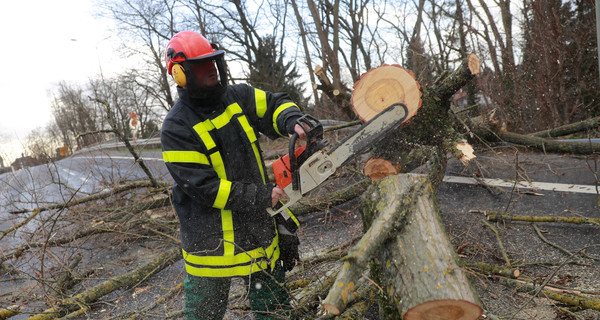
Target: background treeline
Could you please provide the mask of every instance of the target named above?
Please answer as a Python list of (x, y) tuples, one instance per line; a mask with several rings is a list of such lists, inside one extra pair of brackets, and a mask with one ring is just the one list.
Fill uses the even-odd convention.
[[(109, 102), (122, 132), (130, 136), (129, 114), (134, 111), (138, 116), (138, 138), (157, 136), (162, 118), (177, 99), (176, 91), (164, 65), (164, 47), (173, 34), (183, 30), (196, 30), (225, 50), (231, 78), (234, 83), (244, 82), (266, 90), (289, 92), (305, 110), (320, 118), (347, 120), (353, 119), (349, 98), (354, 84), (363, 73), (382, 64), (398, 64), (412, 71), (422, 85), (432, 84), (472, 51), (482, 58), (483, 72), (477, 81), (455, 96), (456, 107), (476, 109), (478, 113), (491, 113), (511, 131), (523, 133), (538, 131), (599, 115), (599, 85), (594, 0), (458, 0), (442, 1), (420, 0), (226, 0), (112, 0), (96, 2), (97, 13), (116, 21), (115, 33), (122, 42), (122, 56), (139, 61), (121, 74), (109, 77), (100, 75), (85, 85), (61, 83), (53, 93), (53, 122), (46, 127), (32, 132), (27, 147), (34, 157), (50, 159), (58, 146), (68, 146), (73, 150), (112, 139), (104, 108), (89, 98)], [(327, 77), (325, 81), (312, 71), (321, 66)]]

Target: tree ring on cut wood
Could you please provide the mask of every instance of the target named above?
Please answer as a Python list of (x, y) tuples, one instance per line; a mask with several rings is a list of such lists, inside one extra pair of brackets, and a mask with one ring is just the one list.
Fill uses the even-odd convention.
[(459, 320), (475, 320), (479, 318), (483, 310), (477, 305), (471, 302), (464, 300), (458, 300), (447, 299), (443, 300), (434, 300), (419, 304), (408, 310), (402, 318), (406, 320), (426, 320), (430, 319)]
[(355, 83), (351, 101), (354, 111), (362, 121), (368, 121), (388, 107), (396, 103), (404, 103), (408, 109), (408, 115), (404, 123), (414, 116), (422, 104), (420, 87), (419, 83), (415, 80), (414, 75), (411, 71), (405, 69), (398, 65), (385, 65), (370, 70), (366, 73), (362, 75), (360, 80)]

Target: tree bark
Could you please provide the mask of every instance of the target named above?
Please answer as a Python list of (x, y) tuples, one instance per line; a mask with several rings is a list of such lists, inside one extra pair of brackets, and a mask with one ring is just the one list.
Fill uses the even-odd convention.
[(395, 317), (407, 320), (418, 319), (477, 319), (483, 310), (478, 306), (479, 300), (464, 272), (457, 263), (456, 254), (446, 234), (433, 191), (429, 182), (410, 175), (396, 175), (382, 180), (367, 191), (363, 197), (361, 212), (367, 226), (371, 220), (374, 227), (388, 211), (400, 211), (398, 217), (405, 215), (404, 220), (396, 231), (385, 233), (390, 237), (375, 254), (375, 263), (378, 267), (374, 276), (386, 293), (387, 299), (397, 311)]
[(571, 217), (551, 216), (521, 216), (503, 213), (496, 211), (485, 211), (484, 213), (489, 221), (504, 221), (509, 220), (513, 221), (534, 222), (555, 222), (562, 223), (585, 224), (592, 224), (600, 226), (600, 218)]
[(537, 137), (510, 132), (503, 130), (497, 131), (497, 136), (503, 141), (530, 147), (532, 147), (544, 152), (562, 153), (581, 154), (591, 154), (600, 151), (600, 143), (584, 142), (574, 142), (550, 140)]
[(20, 313), (21, 307), (17, 305), (13, 305), (6, 308), (0, 309), (0, 320), (2, 320), (7, 319), (16, 315)]
[[(396, 189), (388, 190), (377, 195), (382, 197), (375, 200), (379, 204), (377, 212), (378, 216), (371, 224), (369, 228), (357, 244), (353, 248), (349, 250), (348, 255), (343, 259), (344, 263), (338, 276), (327, 297), (322, 304), (329, 314), (339, 315), (346, 307), (348, 302), (355, 293), (356, 285), (368, 263), (391, 233), (392, 233), (403, 224), (406, 212), (402, 210), (398, 210), (398, 206), (412, 207), (411, 200), (416, 198), (423, 188), (423, 183), (403, 192), (396, 192)], [(383, 188), (394, 188), (394, 182), (389, 179), (385, 179), (383, 183), (377, 184)]]
[(547, 130), (536, 132), (530, 135), (543, 138), (550, 138), (563, 136), (596, 128), (600, 126), (600, 117), (595, 117), (586, 120), (574, 123), (569, 124), (555, 128)]

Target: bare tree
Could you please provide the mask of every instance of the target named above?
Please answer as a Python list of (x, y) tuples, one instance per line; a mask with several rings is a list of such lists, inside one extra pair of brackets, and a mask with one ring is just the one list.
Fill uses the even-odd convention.
[(143, 87), (154, 100), (165, 110), (169, 110), (174, 103), (175, 99), (172, 93), (170, 80), (164, 62), (164, 48), (167, 42), (177, 31), (176, 20), (177, 16), (176, 8), (177, 0), (157, 1), (127, 0), (116, 0), (108, 2), (104, 2), (101, 6), (102, 10), (101, 14), (109, 17), (117, 22), (123, 44), (123, 55), (129, 55), (134, 54), (143, 58), (144, 63), (137, 68), (132, 66), (130, 73), (134, 74), (137, 85)]

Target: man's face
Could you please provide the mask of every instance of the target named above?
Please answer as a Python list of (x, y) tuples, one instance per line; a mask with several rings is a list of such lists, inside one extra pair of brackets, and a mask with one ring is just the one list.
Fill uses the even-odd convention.
[(191, 71), (193, 75), (195, 82), (199, 88), (199, 89), (203, 89), (213, 87), (218, 84), (218, 74), (217, 70), (213, 61), (205, 61), (207, 62), (196, 63), (191, 65)]

